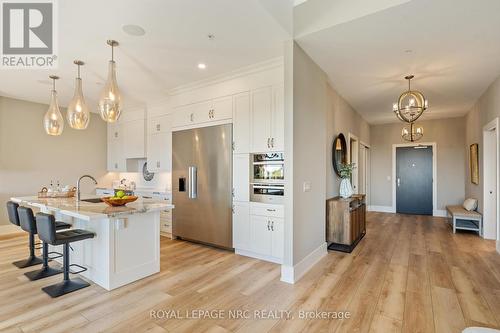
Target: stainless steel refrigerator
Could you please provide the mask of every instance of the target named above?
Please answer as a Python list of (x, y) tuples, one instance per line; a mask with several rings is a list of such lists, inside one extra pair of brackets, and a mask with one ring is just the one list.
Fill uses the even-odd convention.
[(176, 207), (173, 211), (173, 235), (180, 238), (224, 248), (232, 248), (232, 124), (214, 126), (173, 132), (172, 137), (173, 157), (172, 164), (173, 170), (172, 177), (173, 203)]

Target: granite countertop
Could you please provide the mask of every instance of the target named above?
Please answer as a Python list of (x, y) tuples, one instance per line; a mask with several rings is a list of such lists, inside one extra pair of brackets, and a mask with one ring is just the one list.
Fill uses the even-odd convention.
[[(77, 203), (75, 198), (39, 198), (35, 196), (27, 197), (13, 197), (11, 200), (20, 204), (54, 212), (80, 219), (87, 220), (114, 218), (122, 218), (132, 214), (138, 214), (165, 210), (174, 208), (173, 204), (169, 204), (162, 200), (148, 199), (139, 198), (136, 202), (129, 203), (125, 206), (115, 207), (111, 207), (103, 202), (99, 203), (92, 203), (81, 201)], [(95, 196), (83, 196), (83, 199), (95, 198)]]

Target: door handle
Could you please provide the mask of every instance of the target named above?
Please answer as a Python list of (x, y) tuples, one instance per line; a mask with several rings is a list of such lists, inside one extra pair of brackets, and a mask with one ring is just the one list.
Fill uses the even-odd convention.
[(268, 219), (267, 224), (267, 228), (269, 232), (270, 230), (270, 222)]
[(271, 224), (271, 231), (274, 231), (274, 221), (272, 221)]
[(271, 138), (271, 147), (274, 148), (274, 138)]
[(400, 178), (397, 178), (397, 187), (400, 187)]
[(197, 167), (193, 166), (192, 166), (188, 168), (188, 197), (191, 199), (196, 199), (197, 197)]
[(270, 138), (267, 139), (267, 145), (269, 149), (270, 147)]

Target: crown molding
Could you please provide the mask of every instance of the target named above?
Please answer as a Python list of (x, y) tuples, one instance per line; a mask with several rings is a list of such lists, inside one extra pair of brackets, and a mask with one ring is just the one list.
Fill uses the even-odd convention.
[(257, 73), (276, 68), (282, 67), (284, 63), (284, 57), (278, 57), (268, 60), (264, 61), (240, 68), (239, 69), (222, 74), (206, 79), (197, 81), (184, 85), (172, 89), (167, 92), (168, 96), (176, 95), (188, 92), (205, 87), (216, 84)]

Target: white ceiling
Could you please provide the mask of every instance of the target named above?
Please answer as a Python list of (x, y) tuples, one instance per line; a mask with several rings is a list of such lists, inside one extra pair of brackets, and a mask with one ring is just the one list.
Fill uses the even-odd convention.
[[(295, 31), (297, 42), (327, 74), (335, 89), (370, 123), (379, 123), (397, 121), (392, 111), (392, 104), (407, 86), (403, 78), (407, 74), (415, 74), (414, 88), (421, 90), (430, 101), (429, 111), (423, 119), (454, 117), (464, 115), (485, 90), (500, 73), (500, 0), (414, 0), (410, 1), (394, 0), (376, 0), (383, 6), (379, 9), (374, 8), (357, 16), (351, 11), (351, 20), (342, 17), (330, 18), (331, 25), (326, 26), (330, 6), (323, 7), (322, 13), (314, 13), (311, 8), (324, 0), (310, 0), (295, 8), (295, 22), (300, 22), (301, 31)], [(334, 0), (336, 4), (359, 6), (362, 0)], [(315, 23), (306, 25), (308, 19)]]
[[(84, 92), (89, 106), (95, 105), (107, 73), (107, 66), (110, 56), (110, 50), (105, 41), (111, 38), (119, 41), (120, 45), (115, 52), (118, 82), (124, 96), (124, 105), (140, 105), (152, 100), (163, 99), (168, 91), (178, 86), (200, 80), (283, 55), (283, 42), (288, 36), (284, 28), (275, 21), (258, 0), (235, 1), (231, 0), (144, 0), (140, 1), (128, 0), (84, 1), (58, 1), (59, 11), (59, 68), (55, 70), (0, 70), (0, 95), (44, 103), (48, 103), (50, 86), (47, 76), (55, 73), (61, 77), (58, 83), (59, 100), (61, 105), (66, 105), (72, 97), (76, 70), (73, 60), (80, 59), (87, 63), (82, 69)], [(137, 24), (145, 29), (146, 35), (141, 37), (129, 36), (120, 29), (124, 24)], [(205, 63), (207, 67), (204, 71), (196, 68), (199, 62)], [(215, 34), (215, 40), (209, 41), (207, 34)]]

